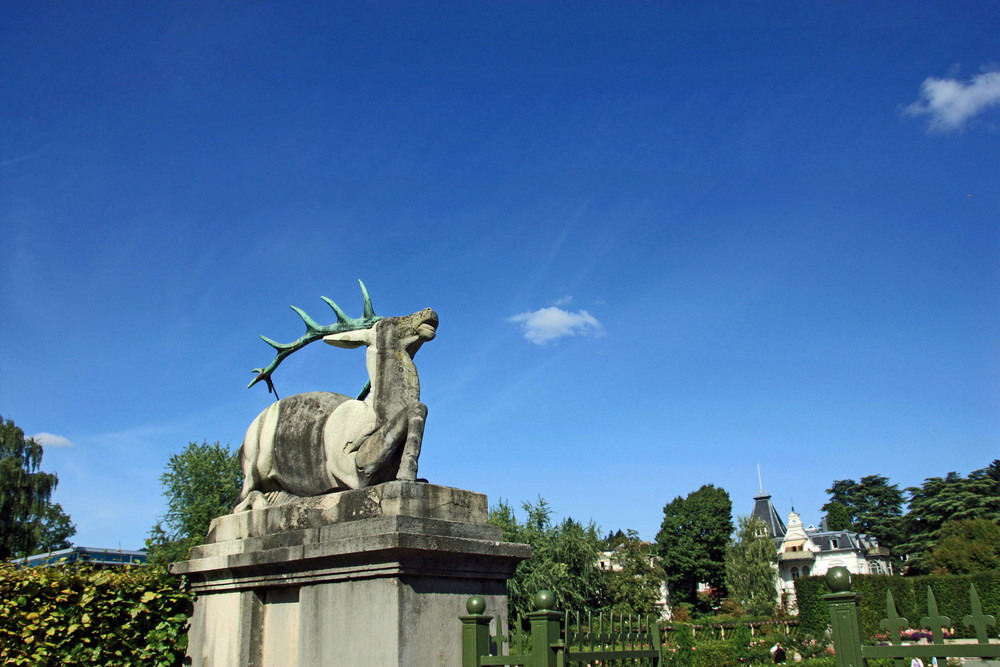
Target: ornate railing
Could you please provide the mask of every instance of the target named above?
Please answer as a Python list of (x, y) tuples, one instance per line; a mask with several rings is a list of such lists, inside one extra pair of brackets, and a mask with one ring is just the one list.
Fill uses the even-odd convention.
[(503, 634), (501, 619), (496, 619), (496, 635), (491, 635), (489, 627), (493, 617), (485, 615), (485, 600), (475, 595), (467, 603), (468, 616), (462, 616), (462, 667), (484, 667), (498, 665), (512, 665), (526, 667), (562, 667), (568, 665), (613, 661), (623, 665), (643, 665), (661, 667), (661, 642), (659, 626), (655, 619), (599, 614), (595, 617), (553, 610), (554, 598), (549, 591), (541, 591), (532, 598), (536, 611), (527, 614), (528, 633), (519, 632), (520, 622), (508, 623), (507, 635)]
[(896, 667), (906, 667), (915, 657), (929, 664), (936, 658), (939, 665), (945, 667), (948, 658), (1000, 660), (1000, 644), (990, 642), (988, 629), (996, 626), (996, 618), (983, 612), (979, 596), (974, 586), (970, 584), (970, 604), (972, 613), (963, 617), (962, 624), (975, 630), (977, 643), (971, 644), (944, 643), (943, 628), (952, 626), (952, 619), (939, 613), (933, 592), (929, 585), (927, 592), (927, 616), (920, 618), (919, 627), (931, 631), (931, 644), (906, 644), (901, 641), (901, 632), (914, 624), (899, 615), (891, 591), (887, 591), (886, 616), (880, 623), (880, 627), (889, 633), (889, 643), (881, 645), (866, 645), (862, 636), (859, 606), (860, 594), (851, 591), (851, 576), (845, 567), (834, 567), (825, 576), (832, 593), (823, 596), (830, 608), (837, 667), (864, 667), (870, 659), (885, 658), (894, 659)]

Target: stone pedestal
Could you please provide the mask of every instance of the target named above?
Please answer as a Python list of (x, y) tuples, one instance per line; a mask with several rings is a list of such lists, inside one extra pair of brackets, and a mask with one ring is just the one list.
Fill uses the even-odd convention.
[(212, 524), (206, 543), (192, 550), (191, 559), (171, 565), (172, 573), (187, 576), (197, 596), (190, 625), (188, 654), (194, 666), (269, 667), (444, 665), (461, 665), (461, 628), (458, 618), (466, 613), (466, 599), (473, 594), (485, 596), (490, 614), (506, 613), (506, 584), (518, 562), (531, 555), (528, 546), (502, 542), (500, 529), (486, 525), (487, 501), (483, 494), (420, 483), (395, 481), (368, 488), (328, 495), (218, 518)]

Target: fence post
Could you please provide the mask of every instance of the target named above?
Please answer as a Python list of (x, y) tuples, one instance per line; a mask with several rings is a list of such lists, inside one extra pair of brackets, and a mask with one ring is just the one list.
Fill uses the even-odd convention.
[(826, 582), (832, 592), (821, 597), (829, 604), (837, 667), (864, 667), (861, 648), (863, 639), (861, 631), (858, 602), (861, 595), (851, 591), (851, 574), (845, 567), (839, 566), (830, 569), (826, 576)]
[(647, 617), (647, 624), (649, 624), (651, 648), (655, 649), (658, 654), (654, 664), (658, 667), (665, 664), (663, 654), (663, 645), (661, 635), (659, 620), (659, 616)]
[(480, 596), (473, 596), (468, 599), (466, 606), (469, 615), (459, 617), (462, 623), (462, 667), (479, 667), (479, 657), (489, 655), (490, 651), (490, 644), (489, 627), (492, 617), (483, 615), (485, 608), (485, 599)]
[(554, 605), (554, 595), (545, 589), (535, 594), (532, 601), (537, 611), (528, 613), (531, 637), (531, 667), (557, 667), (557, 654), (562, 647), (561, 640), (561, 622), (563, 618), (563, 613), (551, 609)]

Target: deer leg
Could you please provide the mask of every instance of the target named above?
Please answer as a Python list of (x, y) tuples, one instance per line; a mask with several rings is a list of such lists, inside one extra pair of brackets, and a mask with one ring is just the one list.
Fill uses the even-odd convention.
[(386, 468), (392, 461), (406, 438), (410, 415), (407, 410), (402, 410), (392, 418), (369, 435), (358, 449), (355, 461), (362, 486), (367, 486), (378, 478), (393, 477), (384, 474)]
[(418, 458), (420, 453), (424, 428), (427, 412), (426, 405), (418, 401), (408, 406), (407, 411), (409, 413), (406, 440), (402, 450), (399, 468), (395, 479), (415, 481), (418, 467)]
[(259, 487), (261, 480), (257, 465), (259, 452), (259, 431), (262, 415), (256, 418), (249, 428), (240, 449), (240, 461), (244, 478), (237, 506), (234, 512), (249, 508), (247, 501), (251, 493)]

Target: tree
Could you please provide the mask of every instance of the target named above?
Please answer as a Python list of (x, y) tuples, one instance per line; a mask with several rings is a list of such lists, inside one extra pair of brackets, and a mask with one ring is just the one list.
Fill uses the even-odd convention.
[(657, 602), (660, 598), (661, 587), (665, 580), (665, 574), (654, 557), (652, 545), (642, 542), (636, 531), (628, 530), (626, 535), (620, 531), (615, 535), (609, 534), (610, 541), (605, 546), (614, 551), (615, 562), (618, 566), (601, 572), (603, 580), (603, 596), (602, 607), (608, 608), (614, 613), (632, 614), (641, 616), (659, 614)]
[(905, 489), (910, 496), (908, 511), (904, 518), (905, 540), (899, 546), (899, 550), (906, 554), (909, 573), (929, 573), (933, 567), (929, 559), (930, 553), (943, 536), (942, 529), (949, 521), (979, 518), (1000, 524), (1000, 460), (995, 460), (985, 468), (974, 471), (964, 478), (956, 472), (950, 472), (944, 477), (928, 477), (920, 487), (912, 487)]
[[(871, 475), (862, 478), (859, 483), (852, 480), (836, 480), (827, 491), (832, 499), (821, 508), (827, 512), (828, 525), (835, 530), (843, 525), (843, 514), (845, 510), (850, 523), (849, 531), (875, 536), (880, 546), (891, 547), (899, 543), (902, 536), (902, 509), (904, 495), (895, 484), (889, 484), (889, 478), (879, 475)], [(830, 525), (831, 517), (835, 525)]]
[(664, 507), (664, 518), (656, 540), (670, 590), (673, 603), (684, 602), (695, 603), (697, 599), (697, 585), (704, 582), (719, 592), (724, 587), (725, 575), (725, 554), (733, 527), (731, 516), (731, 502), (728, 492), (708, 483), (684, 498), (678, 496)]
[(940, 539), (929, 556), (929, 562), (934, 574), (965, 574), (1000, 569), (1000, 525), (985, 518), (977, 518), (947, 522), (942, 526)]
[(511, 617), (521, 617), (534, 609), (531, 603), (532, 596), (540, 590), (547, 589), (555, 595), (556, 603), (560, 608), (576, 611), (595, 608), (598, 604), (601, 592), (601, 579), (597, 565), (599, 539), (596, 526), (592, 522), (585, 526), (569, 517), (558, 525), (553, 525), (551, 518), (552, 510), (545, 500), (539, 496), (537, 503), (522, 503), (528, 517), (524, 523), (519, 522), (512, 508), (503, 500), (489, 511), (489, 524), (502, 528), (504, 541), (524, 543), (532, 547), (532, 557), (518, 564), (513, 578), (508, 581), (508, 593)]
[(231, 452), (228, 445), (190, 442), (180, 454), (172, 455), (160, 480), (167, 502), (168, 509), (163, 519), (154, 525), (146, 542), (151, 563), (162, 565), (185, 558), (192, 547), (203, 542), (212, 519), (230, 512), (238, 499), (242, 484), (239, 450)]
[(726, 584), (730, 598), (736, 601), (740, 608), (748, 614), (756, 616), (769, 616), (774, 614), (777, 595), (775, 583), (777, 571), (774, 566), (776, 562), (776, 548), (765, 524), (757, 517), (739, 516), (736, 537), (731, 542), (725, 558)]
[(833, 531), (841, 530), (844, 531), (852, 531), (853, 527), (849, 513), (846, 507), (842, 502), (832, 501), (823, 506), (826, 511), (827, 529)]
[(42, 511), (36, 515), (37, 539), (34, 553), (41, 553), (70, 548), (72, 544), (69, 540), (76, 532), (76, 528), (59, 503), (45, 505)]
[[(50, 502), (51, 495), (58, 483), (57, 475), (39, 471), (44, 451), (41, 444), (32, 439), (25, 439), (23, 431), (10, 420), (5, 421), (0, 416), (0, 559), (30, 555), (51, 544), (68, 545), (67, 539), (74, 534), (75, 530), (60, 506), (52, 506)], [(48, 534), (49, 528), (58, 526), (53, 535)]]

